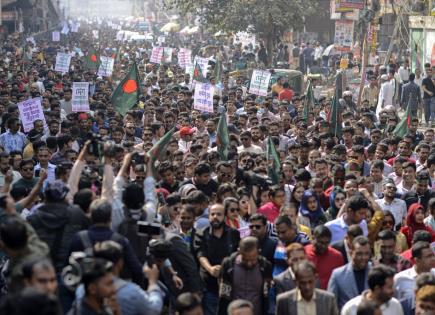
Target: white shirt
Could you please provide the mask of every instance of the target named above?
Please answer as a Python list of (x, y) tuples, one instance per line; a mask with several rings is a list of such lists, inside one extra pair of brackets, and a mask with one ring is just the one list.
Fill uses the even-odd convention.
[[(380, 310), (381, 308), (382, 314), (383, 315), (404, 315), (402, 307), (400, 303), (397, 299), (393, 297), (387, 302), (381, 305)], [(348, 301), (343, 307), (341, 311), (341, 315), (356, 315), (357, 313), (357, 309), (358, 305), (362, 302), (364, 296), (369, 291), (365, 291), (360, 295)]]
[(391, 80), (383, 83), (381, 86), (379, 94), (377, 110), (376, 109), (376, 114), (379, 115), (379, 113), (382, 109), (384, 107), (388, 105), (394, 105), (393, 97), (394, 97), (395, 88), (395, 84), (393, 79)]
[[(45, 186), (48, 182), (52, 182), (56, 180), (55, 174), (56, 166), (56, 165), (49, 163), (48, 162), (48, 166), (46, 170), (47, 174), (47, 177), (43, 184), (45, 188)], [(35, 172), (41, 170), (41, 166), (39, 163), (35, 166), (34, 170)]]
[[(332, 243), (343, 240), (347, 233), (348, 227), (348, 226), (344, 220), (344, 217), (342, 216), (326, 223), (325, 222), (325, 226), (329, 228), (331, 232), (332, 235), (330, 243), (332, 244)], [(362, 220), (359, 224), (359, 225), (363, 231), (363, 235), (366, 236), (368, 235), (368, 228), (366, 220)]]
[(410, 188), (412, 189), (408, 189), (403, 186), (403, 179), (397, 186), (397, 193), (401, 194), (402, 195), (410, 191), (414, 191), (415, 193), (415, 184)]
[(261, 147), (253, 144), (252, 143), (249, 147), (245, 147), (242, 145), (237, 148), (238, 153), (245, 152), (253, 153), (258, 155), (263, 153), (263, 151)]
[(383, 199), (379, 199), (375, 200), (378, 205), (380, 206), (383, 211), (384, 212), (388, 210), (389, 211), (393, 214), (395, 221), (395, 225), (396, 227), (403, 222), (403, 219), (405, 219), (407, 214), (407, 207), (405, 201), (401, 200), (402, 199), (394, 198), (394, 199), (391, 203), (391, 204), (387, 203), (384, 198)]
[(185, 153), (189, 151), (191, 146), (192, 146), (192, 142), (191, 141), (187, 142), (181, 139), (178, 142), (179, 150), (183, 151), (183, 153)]
[(405, 81), (409, 81), (409, 69), (407, 69), (402, 66), (401, 66), (398, 71), (399, 76), (400, 78), (400, 82), (403, 83)]
[[(416, 281), (417, 276), (418, 276), (414, 266), (410, 268), (402, 271), (398, 273), (394, 276), (395, 297), (399, 300), (410, 298), (414, 298), (414, 290), (416, 286)], [(435, 276), (435, 268), (432, 268), (430, 272)]]

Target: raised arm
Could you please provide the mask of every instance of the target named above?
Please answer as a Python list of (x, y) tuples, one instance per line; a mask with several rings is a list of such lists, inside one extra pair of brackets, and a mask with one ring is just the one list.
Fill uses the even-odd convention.
[(68, 192), (67, 200), (72, 201), (75, 194), (78, 190), (78, 185), (82, 171), (85, 165), (85, 156), (87, 151), (88, 145), (92, 142), (89, 140), (87, 141), (86, 141), (82, 149), (79, 154), (79, 155), (72, 168), (69, 179), (68, 180), (68, 185), (70, 189), (69, 194)]

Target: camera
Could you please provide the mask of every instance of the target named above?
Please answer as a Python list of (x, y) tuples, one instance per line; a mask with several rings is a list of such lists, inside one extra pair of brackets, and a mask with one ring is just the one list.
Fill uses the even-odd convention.
[(88, 146), (87, 150), (88, 154), (95, 155), (93, 156), (98, 156), (100, 153), (100, 144), (102, 140), (101, 136), (97, 134), (92, 133), (88, 133), (87, 136), (87, 140), (90, 140), (91, 142)]
[(161, 225), (157, 223), (151, 223), (144, 221), (137, 221), (137, 231), (138, 235), (144, 236), (155, 235), (160, 235), (161, 231)]

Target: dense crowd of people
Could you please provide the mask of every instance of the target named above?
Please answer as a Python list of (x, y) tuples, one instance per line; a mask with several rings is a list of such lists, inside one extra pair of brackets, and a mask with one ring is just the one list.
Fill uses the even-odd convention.
[[(435, 133), (435, 84), (430, 63), (412, 74), (406, 61), (368, 70), (361, 100), (346, 86), (332, 98), (319, 96), (311, 106), (305, 91), (297, 92), (284, 76), (271, 85), (265, 98), (248, 93), (249, 75), (242, 71), (250, 60), (259, 65), (294, 56), (291, 66), (307, 72), (329, 64), (318, 45), (304, 44), (291, 52), (283, 44), (271, 53), (262, 44), (255, 48), (223, 41), (210, 50), (203, 50), (210, 42), (198, 36), (167, 35), (165, 45), (174, 48), (171, 63), (150, 64), (152, 43), (117, 40), (114, 24), (81, 21), (80, 32), (63, 35), (59, 43), (41, 35), (28, 42), (19, 33), (4, 38), (0, 55), (0, 267), (0, 313), (13, 315), (36, 314), (106, 315), (161, 314), (200, 315), (322, 314), (365, 315), (435, 314)], [(211, 58), (207, 80), (214, 86), (213, 113), (200, 112), (193, 107), (195, 81), (177, 62), (177, 49), (190, 48), (193, 55)], [(136, 103), (122, 116), (111, 100), (112, 94), (134, 64), (138, 67), (141, 94)], [(40, 97), (45, 119), (34, 120), (32, 130), (24, 132), (18, 102)], [(87, 68), (85, 60), (94, 47), (100, 55), (116, 58), (112, 77), (97, 77), (96, 70)], [(89, 82), (89, 112), (72, 112), (72, 82)], [(62, 74), (53, 70), (57, 52), (72, 53), (70, 71)], [(223, 131), (229, 138), (225, 159), (221, 155)], [(338, 106), (338, 127), (332, 123), (331, 106)], [(225, 116), (228, 128), (218, 130), (220, 117)], [(346, 72), (332, 65), (327, 72)], [(278, 162), (270, 156), (276, 150)], [(220, 65), (223, 74), (215, 76)]]

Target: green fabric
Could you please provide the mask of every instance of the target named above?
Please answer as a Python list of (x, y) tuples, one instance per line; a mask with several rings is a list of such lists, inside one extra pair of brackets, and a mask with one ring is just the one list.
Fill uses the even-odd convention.
[(302, 116), (305, 122), (307, 122), (308, 118), (309, 112), (313, 110), (315, 102), (313, 89), (312, 86), (311, 81), (308, 81), (308, 85), (307, 87), (305, 101), (304, 100), (303, 114)]
[(408, 133), (408, 129), (411, 123), (411, 113), (410, 108), (408, 103), (407, 109), (404, 116), (397, 126), (396, 127), (393, 132), (393, 134), (397, 136), (402, 138)]
[(230, 142), (229, 138), (228, 129), (226, 118), (226, 114), (224, 112), (220, 117), (217, 129), (217, 136), (216, 140), (217, 144), (217, 152), (219, 153), (221, 161), (222, 160), (227, 161), (228, 159), (229, 146)]
[(206, 78), (203, 75), (202, 70), (199, 64), (197, 63), (195, 63), (193, 74), (193, 80), (199, 82), (203, 83), (207, 82)]
[(277, 152), (276, 148), (270, 136), (268, 139), (266, 156), (267, 156), (268, 171), (268, 175), (271, 180), (275, 185), (279, 183), (280, 173), (280, 169), (281, 169), (279, 156)]
[(113, 93), (111, 101), (115, 109), (123, 116), (136, 104), (139, 99), (140, 94), (139, 73), (135, 62), (131, 68), (129, 72), (123, 79), (119, 84)]
[(342, 135), (342, 121), (340, 104), (339, 104), (337, 95), (335, 95), (333, 99), (333, 101), (331, 105), (331, 109), (329, 114), (330, 128), (330, 133), (334, 135), (336, 137), (341, 137)]
[(169, 131), (156, 143), (153, 146), (147, 153), (149, 157), (150, 157), (152, 161), (153, 168), (152, 170), (154, 175), (157, 176), (157, 171), (155, 168), (155, 161), (164, 158), (166, 151), (167, 146), (172, 138), (175, 131), (175, 128), (173, 128)]
[(93, 47), (91, 47), (88, 52), (85, 59), (84, 65), (85, 69), (92, 71), (97, 71), (99, 67), (100, 63), (100, 56), (98, 51)]

